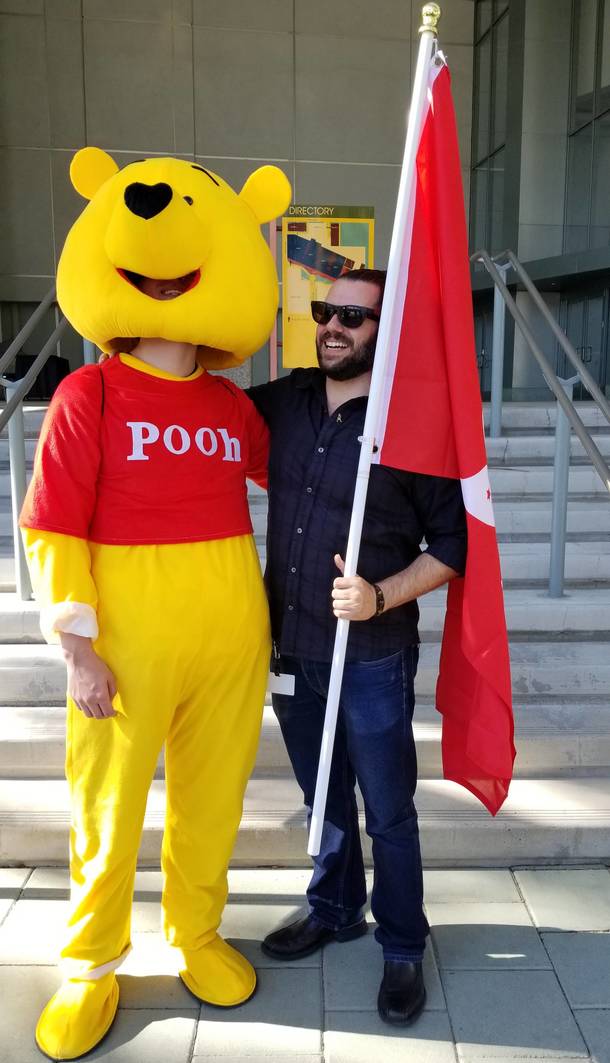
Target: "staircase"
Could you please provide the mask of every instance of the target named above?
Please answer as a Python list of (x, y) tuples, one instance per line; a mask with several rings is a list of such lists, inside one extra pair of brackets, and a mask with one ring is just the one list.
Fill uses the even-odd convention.
[[(435, 592), (421, 601), (421, 651), (416, 719), (420, 779), (417, 798), (424, 856), (427, 865), (505, 865), (550, 861), (581, 863), (607, 859), (610, 822), (610, 499), (574, 440), (572, 445), (565, 598), (551, 601), (547, 593), (555, 405), (514, 404), (505, 406), (505, 437), (488, 443), (510, 639), (518, 757), (510, 798), (495, 820), (464, 790), (441, 779), (440, 722), (433, 699), (443, 619), (445, 591)], [(0, 864), (61, 864), (67, 861), (68, 801), (63, 775), (65, 670), (58, 650), (41, 643), (36, 604), (19, 602), (14, 595), (7, 443), (0, 439)], [(306, 864), (304, 820), (298, 788), (294, 782), (273, 713), (267, 705), (255, 774), (249, 784), (234, 864), (252, 866)], [(142, 864), (157, 864), (165, 809), (161, 762), (150, 795), (141, 850)], [(594, 406), (582, 402), (577, 409), (606, 457), (610, 457), (610, 428)], [(256, 490), (250, 498), (257, 542), (264, 559), (265, 496)], [(30, 461), (44, 410), (31, 406), (26, 412), (27, 449)]]

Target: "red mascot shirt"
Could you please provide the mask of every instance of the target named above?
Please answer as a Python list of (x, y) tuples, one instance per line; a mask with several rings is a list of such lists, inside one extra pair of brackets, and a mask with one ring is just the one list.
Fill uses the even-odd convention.
[(33, 474), (20, 519), (21, 526), (80, 537), (98, 543), (124, 545), (191, 542), (249, 534), (252, 530), (247, 500), (246, 476), (266, 487), (269, 430), (251, 402), (233, 382), (204, 373), (190, 380), (165, 379), (137, 370), (115, 357), (98, 366), (86, 366), (67, 377), (56, 391), (42, 428)]

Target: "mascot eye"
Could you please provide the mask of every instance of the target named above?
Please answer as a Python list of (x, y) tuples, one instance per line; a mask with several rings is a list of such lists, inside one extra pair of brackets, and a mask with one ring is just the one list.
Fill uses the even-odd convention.
[(189, 205), (193, 205), (193, 201), (192, 197), (186, 195), (183, 197), (187, 204)]

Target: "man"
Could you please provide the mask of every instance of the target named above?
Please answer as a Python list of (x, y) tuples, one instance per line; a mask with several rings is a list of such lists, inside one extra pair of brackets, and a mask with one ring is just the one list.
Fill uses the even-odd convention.
[[(276, 959), (290, 960), (313, 953), (328, 940), (347, 941), (367, 932), (363, 913), (366, 889), (354, 788), (356, 779), (362, 792), (375, 872), (371, 905), (385, 962), (377, 1006), (384, 1021), (403, 1025), (413, 1020), (426, 1002), (422, 963), (428, 926), (423, 910), (423, 882), (416, 810), (413, 803), (417, 773), (412, 724), (415, 673), (418, 659), (418, 598), (463, 572), (466, 548), (465, 518), (459, 482), (372, 466), (357, 577), (342, 577), (344, 558), (385, 278), (383, 271), (362, 269), (343, 276), (331, 286), (326, 302), (312, 302), (319, 369), (297, 369), (284, 378), (248, 391), (271, 429), (267, 582), (274, 640), (282, 672), (295, 675), (294, 696), (274, 695), (273, 705), (308, 811), (313, 801), (337, 617), (351, 622), (322, 843), (307, 892), (309, 915), (267, 936), (262, 949)], [(424, 537), (428, 550), (419, 551)]]

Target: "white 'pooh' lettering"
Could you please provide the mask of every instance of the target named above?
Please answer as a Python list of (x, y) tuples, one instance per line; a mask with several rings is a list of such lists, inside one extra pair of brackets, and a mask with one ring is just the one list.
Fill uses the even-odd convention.
[(127, 422), (127, 426), (132, 430), (132, 451), (127, 460), (140, 460), (149, 461), (149, 456), (144, 454), (144, 445), (152, 444), (158, 440), (159, 436), (159, 429), (153, 423), (147, 422)]
[[(195, 434), (194, 440), (196, 448), (206, 457), (211, 457), (218, 451), (220, 438), (224, 448), (223, 462), (241, 462), (241, 445), (239, 439), (231, 436), (226, 428), (220, 427), (215, 430), (210, 427), (200, 427)], [(144, 448), (153, 445), (159, 441), (161, 435), (159, 427), (151, 422), (141, 421), (137, 422), (126, 422), (126, 426), (131, 430), (132, 444), (131, 453), (127, 456), (127, 461), (147, 461), (151, 458)], [(162, 442), (169, 453), (179, 456), (189, 452), (192, 442), (189, 433), (183, 426), (172, 424), (163, 431)]]
[[(166, 448), (173, 454), (180, 455), (186, 452), (190, 449), (191, 443), (190, 437), (183, 427), (174, 424), (168, 427), (163, 434), (163, 441)], [(174, 433), (179, 434), (182, 446), (179, 448), (174, 447), (173, 440)]]

